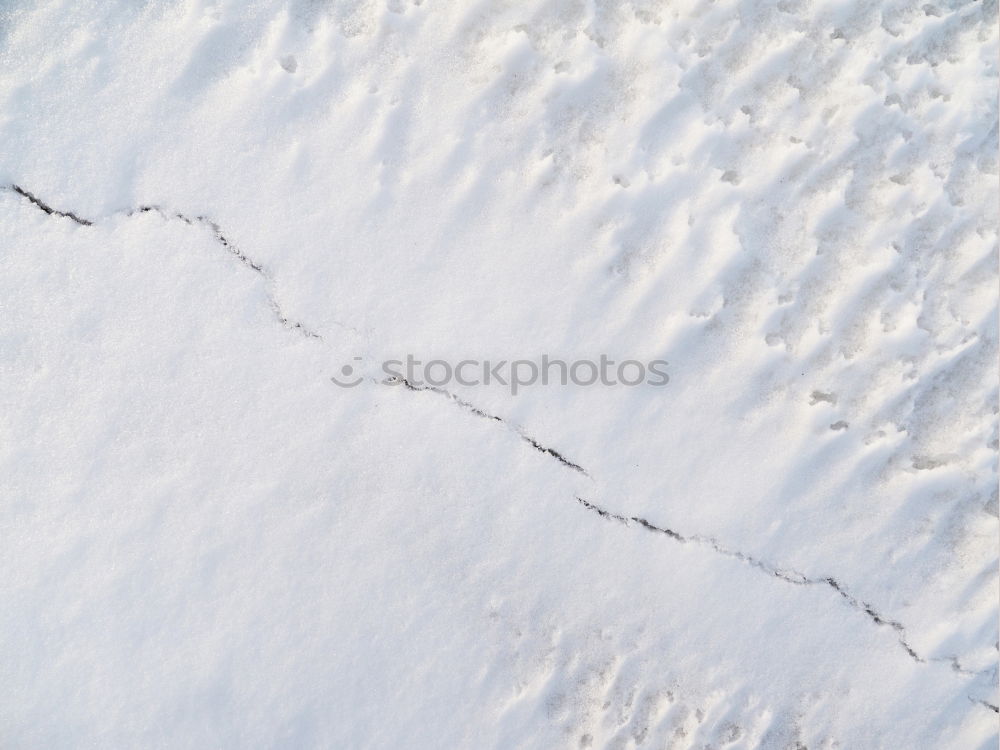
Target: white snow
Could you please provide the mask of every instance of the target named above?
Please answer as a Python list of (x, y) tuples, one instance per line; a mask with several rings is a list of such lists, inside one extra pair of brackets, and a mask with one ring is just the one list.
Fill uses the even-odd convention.
[[(997, 3), (869, 0), (490, 1), (420, 0), (16, 1), (0, 10), (0, 747), (26, 748), (994, 748), (998, 737)], [(417, 358), (667, 360), (667, 387), (531, 386), (522, 389), (448, 384), (449, 395), (378, 383), (382, 360)], [(350, 389), (330, 381), (351, 363), (369, 379)]]

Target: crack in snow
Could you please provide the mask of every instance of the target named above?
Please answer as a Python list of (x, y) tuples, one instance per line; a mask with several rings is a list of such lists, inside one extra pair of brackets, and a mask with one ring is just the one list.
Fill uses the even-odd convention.
[(970, 696), (969, 698), (973, 703), (981, 705), (996, 713), (1000, 714), (1000, 708), (996, 705), (992, 704), (987, 701), (980, 699), (975, 699)]
[[(305, 337), (323, 341), (322, 336), (299, 321), (289, 318), (285, 313), (273, 290), (274, 278), (262, 265), (249, 257), (223, 233), (220, 227), (216, 222), (204, 215), (192, 217), (180, 212), (171, 212), (157, 205), (150, 204), (123, 211), (127, 217), (145, 213), (156, 213), (166, 221), (179, 220), (190, 226), (201, 225), (210, 230), (215, 241), (236, 258), (242, 265), (256, 273), (264, 280), (268, 303), (275, 317), (284, 327), (297, 332)], [(25, 198), (36, 207), (48, 215), (68, 218), (82, 226), (94, 226), (95, 221), (81, 217), (73, 212), (58, 210), (17, 184), (11, 184), (6, 188)]]
[(76, 223), (83, 226), (93, 226), (93, 221), (81, 217), (72, 212), (65, 212), (54, 208), (40, 199), (32, 193), (16, 184), (10, 184), (9, 189), (25, 198), (46, 214), (64, 217), (70, 219)]
[[(261, 277), (264, 281), (270, 307), (277, 320), (285, 327), (297, 331), (306, 337), (323, 341), (323, 337), (300, 322), (290, 318), (285, 314), (272, 289), (274, 282), (272, 275), (259, 263), (243, 252), (222, 230), (219, 224), (205, 215), (190, 216), (181, 212), (170, 211), (157, 204), (145, 204), (123, 211), (127, 217), (145, 213), (156, 213), (166, 221), (179, 220), (190, 226), (201, 225), (210, 230), (214, 239), (243, 265)], [(544, 445), (518, 427), (507, 422), (501, 417), (487, 413), (470, 403), (443, 389), (432, 386), (417, 386), (402, 378), (402, 384), (410, 391), (430, 391), (442, 395), (473, 414), (502, 424), (537, 451), (554, 459), (564, 466), (589, 477), (585, 469), (554, 449)], [(7, 188), (22, 196), (48, 215), (66, 217), (83, 226), (94, 226), (94, 221), (85, 219), (74, 213), (57, 210), (17, 184), (10, 184)]]
[[(657, 526), (643, 517), (618, 514), (576, 495), (576, 500), (585, 508), (603, 518), (629, 525), (634, 522), (649, 531), (662, 534), (680, 543), (694, 543), (709, 547), (719, 554), (742, 562), (758, 569), (773, 577), (795, 585), (824, 585), (834, 590), (853, 608), (863, 613), (876, 625), (890, 627), (896, 632), (899, 645), (918, 663), (941, 662), (950, 663), (953, 671), (965, 675), (981, 675), (996, 669), (973, 671), (962, 667), (957, 656), (924, 658), (906, 641), (906, 629), (901, 623), (883, 616), (871, 605), (856, 598), (836, 579), (830, 576), (811, 578), (794, 570), (775, 567), (758, 558), (724, 546), (714, 537), (697, 534), (686, 535), (669, 528)], [(264, 280), (269, 304), (275, 317), (283, 326), (308, 338), (324, 341), (323, 337), (300, 322), (287, 317), (273, 291), (274, 279), (264, 266), (252, 259), (224, 234), (219, 224), (205, 215), (189, 216), (180, 212), (171, 212), (158, 205), (148, 204), (124, 211), (126, 216), (155, 212), (166, 221), (179, 220), (190, 226), (200, 225), (210, 230), (214, 240), (245, 266)], [(428, 391), (441, 395), (472, 414), (499, 423), (537, 451), (554, 459), (567, 468), (590, 478), (590, 474), (581, 466), (554, 449), (540, 443), (521, 428), (485, 411), (445, 389), (434, 386), (417, 386), (405, 379), (389, 380), (383, 384), (399, 383), (412, 392)], [(13, 183), (5, 187), (24, 198), (47, 215), (67, 218), (82, 226), (93, 226), (95, 222), (70, 211), (58, 210), (17, 184)], [(973, 701), (999, 714), (1000, 708), (986, 701), (969, 697)]]
[(923, 658), (906, 640), (906, 629), (902, 624), (879, 613), (872, 605), (857, 598), (841, 583), (831, 576), (809, 577), (795, 570), (777, 567), (746, 553), (726, 547), (713, 537), (697, 534), (683, 534), (671, 528), (658, 526), (643, 517), (622, 515), (576, 495), (578, 503), (603, 518), (617, 521), (627, 526), (634, 522), (649, 531), (662, 534), (680, 543), (693, 543), (709, 547), (720, 555), (738, 560), (783, 581), (800, 586), (827, 586), (835, 591), (853, 608), (863, 613), (876, 625), (891, 627), (896, 633), (899, 644), (913, 660), (919, 663), (940, 662), (950, 663), (953, 671), (972, 676), (992, 672), (994, 668), (978, 672), (963, 668), (957, 656)]
[(178, 219), (191, 226), (199, 224), (209, 229), (217, 243), (221, 245), (243, 265), (256, 273), (264, 280), (269, 304), (277, 320), (286, 328), (297, 331), (306, 337), (323, 341), (323, 337), (303, 324), (286, 316), (273, 291), (274, 278), (262, 265), (249, 257), (223, 233), (218, 223), (203, 215), (192, 217), (179, 212), (170, 212), (157, 205), (142, 205), (127, 212), (129, 216), (141, 213), (155, 212), (166, 220)]
[(503, 424), (506, 428), (517, 435), (520, 439), (533, 447), (537, 451), (554, 459), (564, 466), (590, 478), (589, 474), (583, 467), (568, 459), (562, 453), (540, 443), (533, 437), (524, 432), (522, 428), (511, 424), (499, 416), (488, 413), (477, 407), (473, 404), (442, 388), (428, 385), (417, 386), (403, 378), (391, 378), (382, 383), (389, 385), (401, 384), (407, 389), (414, 392), (428, 391), (441, 395), (467, 411), (483, 418)]

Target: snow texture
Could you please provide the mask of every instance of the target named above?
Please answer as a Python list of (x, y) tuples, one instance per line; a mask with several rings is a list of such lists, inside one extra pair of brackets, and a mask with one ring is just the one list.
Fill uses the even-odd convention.
[[(175, 2), (16, 0), (0, 8), (0, 746), (12, 748), (824, 748), (996, 748), (998, 732), (997, 9), (995, 0), (526, 0), (186, 0)], [(428, 387), (380, 380), (379, 363), (410, 354), (425, 359), (610, 358), (669, 361), (668, 386)], [(357, 361), (365, 380), (341, 389), (330, 378)]]

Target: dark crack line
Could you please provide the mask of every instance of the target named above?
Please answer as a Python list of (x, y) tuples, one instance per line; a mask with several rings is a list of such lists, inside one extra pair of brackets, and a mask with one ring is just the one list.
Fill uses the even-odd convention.
[[(926, 660), (930, 662), (940, 662), (949, 664), (953, 671), (961, 674), (970, 675), (985, 674), (991, 670), (975, 671), (962, 667), (960, 660), (957, 656), (943, 656), (941, 657), (931, 657)], [(993, 668), (995, 672), (996, 667)]]
[(129, 216), (142, 213), (154, 212), (167, 220), (178, 219), (191, 226), (198, 224), (205, 226), (210, 230), (216, 240), (220, 244), (238, 259), (242, 264), (271, 281), (271, 279), (262, 266), (251, 259), (226, 237), (217, 223), (202, 215), (193, 218), (178, 212), (170, 212), (157, 205), (143, 205), (125, 212)]
[(443, 396), (465, 410), (479, 417), (500, 423), (537, 451), (554, 459), (564, 466), (585, 476), (590, 477), (586, 470), (581, 466), (567, 458), (561, 453), (540, 443), (533, 437), (524, 432), (521, 428), (511, 424), (499, 416), (488, 413), (469, 402), (442, 388), (426, 385), (419, 386), (415, 385), (404, 378), (390, 378), (382, 383), (388, 385), (402, 385), (407, 389), (414, 392), (428, 391)]
[(93, 221), (83, 218), (72, 212), (66, 212), (57, 210), (17, 184), (11, 184), (10, 189), (25, 198), (48, 215), (53, 215), (68, 218), (82, 226), (93, 226)]
[(1000, 714), (1000, 707), (981, 699), (975, 699), (970, 696), (969, 700), (976, 704), (982, 705), (995, 713)]
[[(757, 568), (771, 576), (795, 585), (824, 585), (834, 590), (853, 608), (863, 613), (876, 625), (890, 627), (897, 633), (898, 643), (918, 663), (949, 662), (953, 671), (966, 675), (977, 675), (996, 670), (973, 671), (963, 668), (956, 656), (925, 658), (920, 656), (906, 640), (906, 632), (903, 625), (878, 613), (873, 606), (858, 599), (833, 577), (810, 578), (796, 571), (776, 567), (740, 551), (727, 548), (713, 537), (701, 535), (684, 535), (672, 529), (655, 525), (645, 518), (618, 514), (577, 496), (577, 500), (582, 506), (603, 518), (629, 525), (635, 523), (652, 532), (662, 534), (680, 543), (690, 542), (710, 547), (717, 553)], [(179, 212), (171, 212), (158, 205), (142, 205), (124, 212), (126, 216), (155, 212), (165, 220), (180, 220), (190, 226), (201, 225), (210, 231), (214, 240), (246, 267), (261, 277), (264, 282), (269, 304), (276, 319), (285, 327), (306, 337), (322, 341), (323, 337), (300, 322), (286, 316), (273, 292), (274, 279), (266, 269), (247, 255), (225, 235), (218, 223), (204, 215), (192, 217)], [(386, 384), (401, 384), (412, 392), (428, 391), (441, 395), (472, 414), (502, 424), (537, 451), (554, 459), (564, 466), (590, 478), (586, 470), (557, 451), (542, 444), (519, 428), (500, 417), (486, 412), (446, 390), (435, 386), (416, 386), (403, 378)], [(93, 226), (95, 222), (70, 211), (58, 210), (19, 185), (13, 183), (5, 187), (24, 198), (47, 215), (67, 218), (81, 226)], [(998, 714), (998, 707), (983, 700), (969, 698)]]
[[(201, 225), (210, 231), (215, 241), (238, 260), (242, 265), (251, 270), (263, 279), (269, 306), (278, 322), (287, 329), (295, 331), (307, 338), (322, 340), (322, 336), (302, 323), (288, 317), (284, 312), (273, 291), (274, 280), (271, 274), (259, 263), (253, 260), (225, 235), (217, 223), (204, 215), (192, 217), (179, 212), (169, 211), (158, 205), (143, 205), (124, 211), (126, 217), (146, 213), (156, 213), (166, 221), (179, 220), (190, 226)], [(81, 217), (75, 213), (58, 210), (17, 184), (11, 184), (7, 188), (20, 195), (46, 214), (68, 218), (82, 226), (93, 226), (96, 222)]]
[(155, 212), (166, 220), (178, 219), (190, 226), (199, 225), (206, 227), (217, 242), (243, 265), (257, 274), (264, 280), (270, 307), (275, 317), (284, 327), (298, 332), (308, 338), (322, 340), (322, 336), (299, 322), (287, 317), (273, 292), (274, 280), (272, 276), (263, 266), (252, 259), (224, 234), (219, 225), (211, 219), (203, 215), (192, 217), (179, 212), (170, 212), (157, 205), (143, 205), (126, 213), (130, 216), (141, 213)]
[[(899, 645), (917, 663), (948, 662), (954, 672), (970, 676), (984, 674), (992, 670), (975, 671), (963, 668), (957, 656), (924, 658), (908, 642), (904, 625), (879, 613), (874, 606), (855, 597), (845, 586), (832, 576), (811, 578), (793, 569), (777, 567), (746, 553), (726, 547), (713, 537), (699, 534), (686, 535), (670, 528), (658, 526), (647, 519), (639, 516), (627, 516), (616, 513), (576, 495), (576, 500), (587, 509), (605, 519), (617, 521), (625, 525), (635, 523), (647, 530), (664, 535), (679, 543), (693, 543), (709, 547), (718, 554), (740, 561), (773, 577), (794, 585), (803, 586), (825, 586), (835, 591), (852, 608), (862, 613), (877, 626), (890, 628), (895, 631)], [(404, 378), (392, 378), (382, 383), (390, 385), (401, 385), (413, 392), (428, 391), (441, 395), (467, 411), (482, 418), (501, 423), (538, 451), (554, 458), (565, 466), (590, 478), (589, 474), (580, 466), (553, 449), (544, 446), (517, 427), (509, 424), (501, 417), (488, 413), (471, 403), (440, 387), (425, 385), (418, 387)], [(989, 707), (993, 704), (983, 703)]]
[(635, 523), (647, 530), (664, 535), (680, 543), (693, 543), (709, 547), (720, 555), (741, 561), (787, 583), (802, 586), (825, 586), (831, 588), (846, 601), (848, 605), (862, 613), (878, 626), (891, 628), (895, 631), (901, 648), (918, 663), (941, 662), (950, 663), (953, 671), (972, 676), (986, 673), (993, 670), (974, 671), (963, 668), (956, 656), (926, 658), (919, 655), (907, 640), (905, 627), (899, 622), (883, 616), (870, 604), (859, 599), (849, 592), (845, 586), (833, 577), (827, 576), (811, 578), (797, 571), (776, 567), (760, 559), (723, 545), (713, 537), (701, 535), (686, 535), (670, 528), (658, 526), (641, 516), (627, 516), (616, 513), (576, 495), (576, 500), (584, 507), (605, 519), (617, 521), (627, 526)]

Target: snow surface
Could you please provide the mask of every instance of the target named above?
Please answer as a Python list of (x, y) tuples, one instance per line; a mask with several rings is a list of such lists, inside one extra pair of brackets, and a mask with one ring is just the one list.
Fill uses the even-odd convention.
[[(287, 0), (151, 2), (43, 0), (4, 3), (0, 26), (0, 746), (14, 748), (995, 748), (997, 740), (997, 3), (842, 0), (591, 1)], [(458, 387), (445, 394), (378, 383), (380, 361), (415, 357), (667, 359), (668, 387)], [(369, 380), (345, 390), (329, 380), (356, 356)]]

